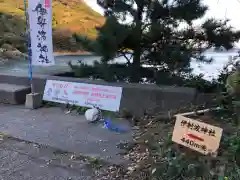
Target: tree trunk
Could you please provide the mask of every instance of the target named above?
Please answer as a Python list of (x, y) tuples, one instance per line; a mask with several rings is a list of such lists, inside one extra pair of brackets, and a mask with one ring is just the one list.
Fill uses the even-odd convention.
[(131, 77), (131, 82), (139, 82), (140, 80), (140, 64), (141, 50), (140, 48), (136, 48), (135, 50), (134, 48), (133, 58), (133, 62), (131, 72), (132, 76)]
[(135, 20), (136, 24), (134, 32), (135, 33), (134, 37), (135, 41), (135, 48), (133, 50), (133, 62), (131, 71), (132, 76), (131, 77), (131, 82), (139, 82), (141, 77), (140, 71), (141, 67), (141, 65), (140, 63), (142, 50), (141, 47), (142, 29), (142, 19), (143, 7), (138, 7), (137, 10), (137, 15), (135, 16)]

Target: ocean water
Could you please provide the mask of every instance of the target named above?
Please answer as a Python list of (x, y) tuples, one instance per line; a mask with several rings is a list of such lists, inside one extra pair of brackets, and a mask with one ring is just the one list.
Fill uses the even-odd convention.
[[(224, 66), (229, 60), (229, 57), (233, 56), (237, 54), (237, 51), (232, 51), (228, 52), (208, 52), (204, 55), (210, 58), (213, 58), (213, 63), (211, 64), (207, 64), (192, 62), (191, 65), (194, 68), (193, 73), (198, 74), (202, 73), (203, 75), (204, 73), (204, 78), (210, 80), (217, 77)], [(68, 63), (70, 60), (73, 64), (77, 64), (80, 60), (81, 61), (87, 64), (93, 64), (94, 61), (99, 61), (101, 57), (97, 56), (88, 56), (90, 55), (82, 56), (78, 56), (69, 55), (65, 56), (55, 56), (56, 63), (57, 64), (51, 67), (34, 67), (33, 70), (34, 73), (43, 74), (49, 74), (69, 71)], [(0, 62), (0, 73), (2, 72), (28, 74), (28, 62), (25, 60), (10, 60), (12, 61), (4, 62)], [(119, 62), (119, 63), (127, 61), (122, 57), (115, 59), (115, 62)]]
[(204, 73), (204, 78), (210, 80), (214, 78), (217, 78), (220, 73), (220, 72), (223, 68), (228, 62), (230, 57), (234, 56), (238, 54), (237, 51), (233, 51), (229, 52), (215, 52), (205, 53), (205, 56), (211, 58), (213, 58), (213, 62), (210, 64), (197, 63), (193, 61), (191, 64), (191, 65), (193, 68), (193, 73), (198, 74), (202, 73), (203, 75)]

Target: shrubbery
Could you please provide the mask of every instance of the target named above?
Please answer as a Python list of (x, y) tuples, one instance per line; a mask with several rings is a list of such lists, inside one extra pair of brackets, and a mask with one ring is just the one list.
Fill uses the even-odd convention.
[[(157, 70), (157, 68), (145, 67), (141, 67), (140, 70), (141, 79), (140, 83), (155, 83), (160, 85), (183, 86), (188, 87), (197, 88), (199, 92), (203, 92), (210, 93), (216, 92), (219, 88), (223, 89), (224, 85), (215, 80), (210, 82), (204, 79), (202, 75), (191, 75), (193, 74), (182, 76), (178, 75), (174, 75), (170, 72), (165, 70)], [(114, 63), (110, 64), (98, 62), (97, 61), (92, 65), (88, 65), (81, 62), (77, 65), (72, 65), (70, 62), (69, 65), (73, 72), (75, 77), (84, 78), (101, 79), (110, 82), (130, 82), (131, 73), (132, 69), (126, 64), (122, 64)]]

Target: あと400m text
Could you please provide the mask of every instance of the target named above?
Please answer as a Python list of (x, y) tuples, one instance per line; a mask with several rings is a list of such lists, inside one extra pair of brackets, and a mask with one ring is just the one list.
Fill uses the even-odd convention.
[(204, 151), (207, 151), (207, 149), (206, 145), (202, 145), (197, 143), (194, 141), (184, 137), (180, 140), (183, 142), (183, 143), (188, 145), (189, 146), (194, 147), (200, 149)]

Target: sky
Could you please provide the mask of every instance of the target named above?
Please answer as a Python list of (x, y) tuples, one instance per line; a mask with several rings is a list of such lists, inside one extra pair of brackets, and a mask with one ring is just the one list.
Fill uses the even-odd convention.
[[(203, 3), (209, 6), (209, 10), (204, 18), (214, 17), (218, 19), (226, 19), (226, 18), (230, 20), (229, 24), (235, 28), (240, 30), (240, 22), (239, 18), (240, 6), (240, 0), (203, 0)], [(102, 14), (103, 14), (103, 12), (102, 8), (97, 5), (97, 0), (84, 0), (88, 5), (96, 11)]]

